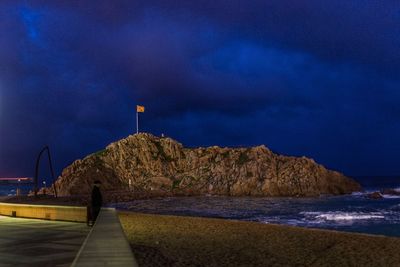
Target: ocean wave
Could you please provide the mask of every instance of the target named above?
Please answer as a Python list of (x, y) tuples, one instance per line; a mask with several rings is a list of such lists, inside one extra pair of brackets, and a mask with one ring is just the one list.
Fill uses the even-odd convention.
[(318, 220), (333, 221), (346, 221), (365, 220), (384, 219), (385, 217), (386, 216), (382, 213), (378, 212), (369, 212), (371, 213), (363, 212), (346, 212), (337, 211), (333, 212), (301, 212), (300, 214), (304, 215), (306, 217), (312, 217)]
[(7, 190), (8, 191), (4, 190), (1, 190), (0, 192), (0, 196), (8, 196), (16, 194), (12, 192), (11, 192)]
[(261, 216), (255, 220), (257, 221), (267, 223), (293, 225), (293, 226), (312, 227), (333, 228), (345, 226), (348, 227), (354, 227), (354, 225), (369, 225), (374, 224), (374, 225), (385, 222), (385, 223), (396, 224), (400, 222), (400, 217), (399, 212), (382, 210), (380, 211), (369, 212), (337, 211), (326, 211), (328, 212), (316, 211), (302, 212), (298, 213), (298, 216), (289, 217), (273, 216)]
[(364, 196), (365, 194), (365, 192), (352, 192), (352, 194), (350, 195), (355, 196)]
[(296, 226), (304, 226), (308, 224), (308, 222), (301, 218), (284, 218), (272, 216), (273, 217), (265, 217), (256, 219), (255, 221), (261, 222), (267, 224), (282, 224)]
[[(374, 193), (379, 192), (383, 198), (390, 199), (399, 199), (400, 197), (400, 195), (392, 194), (383, 194), (378, 191), (380, 190), (367, 190), (363, 192), (354, 192), (350, 195), (353, 197), (357, 197), (355, 198), (362, 197), (366, 197), (370, 194)], [(400, 188), (396, 188), (392, 190), (400, 193)]]
[(383, 199), (384, 198), (391, 199), (396, 199), (400, 198), (400, 195), (396, 195), (382, 194)]

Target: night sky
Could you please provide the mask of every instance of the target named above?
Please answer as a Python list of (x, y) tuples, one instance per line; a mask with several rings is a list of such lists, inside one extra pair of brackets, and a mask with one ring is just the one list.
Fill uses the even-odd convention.
[(246, 146), (264, 144), (272, 150), (281, 154), (310, 157), (323, 164), (351, 176), (364, 175), (395, 175), (400, 173), (400, 0), (336, 0), (330, 1), (266, 0), (240, 1), (234, 0), (158, 1), (104, 0), (82, 1), (34, 1), (0, 0), (0, 176), (33, 176), (36, 155), (46, 143), (52, 148), (57, 174), (74, 160), (101, 149), (111, 142), (127, 136), (135, 131), (135, 105), (140, 104), (147, 108), (141, 119), (141, 130), (158, 135), (163, 133), (189, 146)]

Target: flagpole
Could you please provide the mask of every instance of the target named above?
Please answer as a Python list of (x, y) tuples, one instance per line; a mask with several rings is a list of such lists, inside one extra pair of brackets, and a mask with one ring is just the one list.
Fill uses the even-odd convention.
[(140, 113), (136, 112), (136, 125), (137, 131), (136, 132), (138, 135), (139, 131), (139, 124), (138, 119), (139, 121), (139, 115), (138, 114)]

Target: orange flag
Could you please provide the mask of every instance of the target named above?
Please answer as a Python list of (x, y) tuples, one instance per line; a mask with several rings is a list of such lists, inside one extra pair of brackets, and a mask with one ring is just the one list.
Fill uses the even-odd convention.
[(145, 107), (143, 106), (137, 105), (137, 111), (138, 113), (142, 113), (145, 112)]

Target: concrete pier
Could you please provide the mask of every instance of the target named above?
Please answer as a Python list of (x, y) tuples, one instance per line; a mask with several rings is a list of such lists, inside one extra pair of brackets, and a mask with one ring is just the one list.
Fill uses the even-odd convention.
[(91, 231), (88, 235), (72, 266), (73, 267), (111, 266), (120, 267), (136, 267), (138, 266), (128, 242), (126, 238), (116, 212), (115, 209), (109, 208), (102, 208), (97, 220)]

